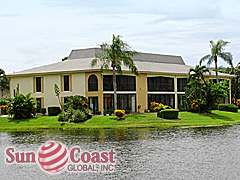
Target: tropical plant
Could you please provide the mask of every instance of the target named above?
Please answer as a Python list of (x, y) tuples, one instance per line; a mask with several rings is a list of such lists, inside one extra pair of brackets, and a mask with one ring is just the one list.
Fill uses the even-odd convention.
[[(222, 97), (226, 97), (228, 96), (229, 88), (226, 81), (222, 81), (219, 83), (215, 83), (211, 80), (209, 81), (205, 81), (203, 72), (208, 72), (205, 68), (204, 66), (201, 71), (189, 71), (189, 76), (188, 83), (189, 87), (185, 88), (185, 101), (187, 109), (190, 111), (202, 113), (208, 112), (216, 106), (220, 101)], [(201, 67), (196, 67), (197, 69)]]
[(96, 58), (94, 58), (91, 62), (91, 66), (93, 67), (99, 64), (100, 64), (100, 73), (103, 74), (103, 70), (112, 68), (113, 72), (113, 79), (114, 99), (114, 108), (116, 111), (117, 107), (117, 94), (116, 73), (117, 70), (117, 73), (122, 74), (122, 67), (123, 65), (129, 68), (132, 73), (136, 75), (139, 75), (138, 70), (132, 58), (133, 56), (139, 54), (135, 51), (131, 49), (129, 45), (121, 40), (119, 35), (116, 36), (113, 34), (112, 44), (110, 44), (104, 43), (100, 45), (101, 49), (100, 53), (96, 54)]
[(75, 110), (72, 117), (72, 121), (75, 122), (85, 122), (83, 121), (87, 120), (88, 117), (87, 117), (86, 113), (80, 110)]
[(58, 117), (58, 121), (68, 121), (67, 117), (65, 112), (64, 111), (60, 113), (57, 117)]
[(199, 83), (201, 80), (205, 85), (206, 83), (204, 76), (205, 75), (210, 73), (209, 69), (205, 66), (201, 66), (197, 65), (195, 68), (191, 68), (189, 71), (188, 83), (189, 81), (191, 86), (191, 83)]
[(239, 62), (236, 67), (226, 67), (228, 68), (221, 67), (219, 68), (219, 72), (225, 73), (233, 75), (237, 76), (233, 78), (231, 80), (231, 92), (232, 97), (236, 100), (236, 99), (240, 99), (240, 62)]
[(60, 90), (57, 84), (55, 84), (54, 87), (54, 91), (56, 96), (57, 96), (60, 107), (61, 107), (60, 96)]
[(36, 114), (37, 108), (35, 107), (36, 103), (31, 96), (31, 93), (29, 93), (25, 96), (22, 94), (15, 96), (10, 103), (8, 109), (8, 114), (12, 116), (14, 120), (15, 119), (25, 119), (33, 117)]
[(208, 60), (207, 64), (209, 65), (213, 63), (214, 61), (215, 65), (216, 79), (217, 83), (219, 82), (218, 75), (218, 67), (217, 65), (218, 61), (218, 57), (219, 57), (230, 65), (233, 66), (232, 59), (233, 61), (232, 54), (229, 52), (225, 52), (224, 46), (225, 48), (229, 42), (221, 40), (218, 40), (217, 43), (214, 43), (211, 39), (210, 44), (211, 50), (211, 54), (205, 55), (205, 56), (201, 58), (200, 63), (199, 61), (200, 65), (201, 65), (203, 61)]
[(86, 111), (84, 110), (88, 108), (88, 103), (87, 98), (83, 96), (76, 95), (74, 96), (65, 97), (67, 98), (66, 104), (65, 102), (62, 106), (62, 107), (65, 111), (66, 110), (70, 108), (75, 110), (77, 109)]
[(61, 121), (78, 122), (82, 122), (92, 118), (92, 110), (88, 109), (88, 104), (87, 100), (84, 96), (74, 95), (76, 96), (71, 96), (67, 97), (67, 99), (66, 103), (63, 104), (62, 107), (64, 111), (58, 116), (58, 120)]
[(3, 93), (4, 89), (9, 89), (9, 81), (5, 76), (5, 71), (2, 69), (0, 69), (0, 82), (1, 94), (1, 98), (3, 98)]
[(46, 113), (46, 108), (41, 108), (40, 111), (42, 115), (45, 115)]

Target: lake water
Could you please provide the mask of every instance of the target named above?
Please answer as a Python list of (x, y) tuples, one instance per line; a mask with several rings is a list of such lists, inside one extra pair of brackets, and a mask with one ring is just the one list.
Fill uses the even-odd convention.
[[(230, 127), (207, 128), (185, 129), (172, 129), (168, 130), (148, 129), (100, 130), (62, 131), (26, 132), (4, 132), (0, 133), (0, 179), (14, 180), (23, 179), (89, 179), (157, 179), (198, 179), (227, 179), (234, 180), (240, 179), (240, 126), (228, 126)], [(14, 146), (19, 151), (37, 151), (41, 145), (50, 140), (59, 141), (63, 143), (69, 148), (75, 146), (79, 146), (83, 149), (90, 151), (111, 149), (115, 149), (116, 153), (116, 165), (115, 172), (109, 173), (84, 173), (74, 172), (70, 173), (66, 171), (53, 175), (42, 171), (38, 165), (21, 165), (17, 164), (9, 165), (4, 164), (6, 156), (4, 152), (7, 147)]]

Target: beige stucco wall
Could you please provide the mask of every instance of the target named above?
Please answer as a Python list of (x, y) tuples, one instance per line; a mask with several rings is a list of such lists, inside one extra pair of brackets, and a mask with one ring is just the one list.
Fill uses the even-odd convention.
[[(37, 98), (43, 98), (44, 103), (43, 107), (55, 106), (59, 106), (59, 103), (54, 91), (54, 86), (56, 83), (61, 90), (61, 74), (57, 74), (59, 75), (41, 75), (37, 76), (21, 77), (12, 77), (10, 83), (10, 89), (11, 97), (13, 97), (13, 90), (16, 89), (18, 83), (19, 85), (19, 93), (22, 94), (26, 95), (27, 93), (32, 92), (32, 97)], [(84, 96), (86, 95), (85, 90), (85, 73), (77, 73), (73, 74), (62, 74), (65, 75), (72, 75), (72, 91), (65, 92), (61, 92), (60, 95), (60, 101), (62, 97), (74, 95), (80, 95)], [(34, 94), (34, 77), (43, 77), (43, 92), (35, 92)]]
[[(86, 96), (85, 85), (85, 73), (78, 73), (74, 74), (61, 74), (64, 75), (72, 75), (72, 91), (65, 91), (67, 92), (63, 91), (61, 93), (61, 97), (64, 97), (73, 95), (77, 95)], [(60, 77), (61, 77), (59, 74), (58, 78), (59, 76), (59, 87), (61, 90), (60, 86), (61, 87), (60, 83), (61, 83)]]
[(30, 92), (33, 92), (33, 77), (12, 77), (10, 83), (10, 96), (13, 97), (13, 92), (15, 88), (16, 90), (17, 84), (19, 84), (19, 93), (26, 95), (27, 94)]

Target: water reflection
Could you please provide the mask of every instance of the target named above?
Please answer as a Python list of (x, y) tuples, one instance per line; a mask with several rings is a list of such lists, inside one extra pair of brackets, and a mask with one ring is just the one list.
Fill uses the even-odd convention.
[(64, 172), (57, 176), (47, 174), (41, 171), (38, 166), (4, 166), (0, 169), (0, 173), (4, 179), (17, 179), (21, 177), (32, 179), (75, 179), (79, 178), (84, 179), (174, 179), (238, 179), (239, 175), (240, 159), (240, 135), (239, 126), (233, 126), (229, 127), (207, 128), (181, 129), (173, 129), (163, 130), (151, 128), (135, 129), (98, 129), (90, 130), (68, 131), (16, 132), (0, 133), (0, 165), (4, 160), (4, 151), (6, 147), (13, 146), (20, 150), (24, 151), (28, 150), (33, 151), (37, 151), (40, 145), (51, 140), (60, 141), (66, 145), (69, 149), (74, 146), (79, 146), (85, 150), (91, 151), (111, 149), (116, 149), (117, 155), (116, 172), (107, 174), (72, 173)]

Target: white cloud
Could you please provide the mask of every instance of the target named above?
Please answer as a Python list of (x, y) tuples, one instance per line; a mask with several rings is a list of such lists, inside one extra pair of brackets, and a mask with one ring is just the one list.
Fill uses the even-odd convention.
[(236, 65), (240, 58), (239, 41), (240, 34), (239, 13), (240, 3), (236, 1), (223, 0), (219, 1), (215, 0), (190, 1), (190, 0), (175, 1), (171, 0), (167, 1), (143, 0), (104, 1), (54, 0), (40, 0), (32, 1), (28, 0), (18, 1), (10, 2), (6, 1), (0, 5), (1, 14), (0, 19), (2, 27), (0, 31), (0, 41), (1, 52), (0, 63), (7, 73), (33, 67), (34, 66), (56, 62), (70, 53), (71, 49), (89, 47), (95, 47), (103, 42), (110, 42), (113, 33), (122, 35), (124, 40), (128, 42), (133, 49), (148, 52), (181, 55), (187, 64), (196, 65), (202, 56), (209, 53), (209, 40), (214, 40), (223, 39), (232, 42), (229, 46), (228, 50), (232, 52), (235, 58), (234, 62)]

